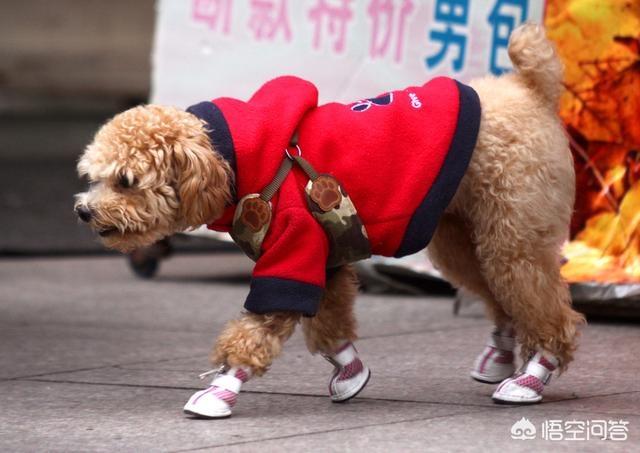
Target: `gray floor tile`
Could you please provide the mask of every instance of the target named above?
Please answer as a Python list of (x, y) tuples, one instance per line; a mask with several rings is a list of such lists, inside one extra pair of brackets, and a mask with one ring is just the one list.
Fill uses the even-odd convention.
[[(180, 409), (192, 391), (207, 385), (195, 376), (208, 368), (207, 355), (216, 335), (227, 321), (238, 314), (247, 291), (251, 262), (239, 255), (181, 256), (165, 262), (157, 278), (146, 282), (133, 277), (122, 258), (0, 260), (0, 451), (136, 451), (222, 448), (226, 451), (350, 451), (366, 449), (372, 451), (572, 451), (631, 451), (640, 429), (640, 366), (634, 355), (640, 342), (640, 328), (631, 324), (592, 323), (584, 329), (576, 359), (568, 371), (546, 388), (544, 404), (521, 409), (494, 405), (489, 398), (494, 388), (469, 379), (468, 370), (491, 330), (479, 305), (466, 306), (461, 317), (451, 315), (451, 299), (386, 295), (360, 295), (357, 306), (361, 337), (357, 348), (374, 373), (369, 385), (353, 403), (341, 406), (331, 405), (325, 393), (332, 366), (307, 352), (300, 331), (295, 334), (266, 377), (249, 381), (231, 420), (208, 422), (185, 419)], [(524, 415), (538, 425), (547, 419), (580, 420), (625, 419), (630, 422), (631, 443), (622, 444), (600, 441), (581, 444), (513, 441), (508, 433), (512, 424)]]
[(258, 441), (264, 439), (331, 431), (383, 423), (390, 423), (469, 412), (468, 408), (412, 403), (370, 401), (363, 400), (341, 405), (333, 404), (326, 398), (280, 395), (246, 394), (237, 406), (233, 417), (225, 420), (193, 420), (181, 413), (181, 407), (192, 392), (184, 390), (136, 388), (58, 383), (18, 382), (0, 382), (0, 401), (3, 409), (0, 413), (0, 447), (1, 451), (159, 451), (169, 451), (218, 446), (232, 443)]
[[(139, 362), (157, 361), (188, 356), (198, 353), (198, 345), (204, 344), (208, 336), (197, 332), (163, 332), (143, 330), (120, 330), (67, 326), (34, 326), (1, 326), (0, 331), (0, 379), (4, 379), (53, 373)], [(206, 355), (208, 348), (203, 348), (200, 355)]]
[[(360, 428), (347, 428), (326, 432), (292, 436), (257, 442), (241, 442), (215, 449), (215, 451), (236, 452), (277, 451), (350, 452), (444, 452), (536, 452), (626, 452), (635, 451), (640, 440), (640, 417), (625, 417), (623, 421), (629, 422), (629, 430), (626, 440), (615, 441), (596, 438), (586, 439), (587, 429), (580, 429), (574, 434), (566, 432), (564, 422), (576, 420), (585, 424), (594, 420), (609, 420), (600, 414), (564, 411), (548, 411), (539, 406), (528, 408), (507, 408), (503, 410), (490, 410), (407, 421), (374, 425)], [(536, 428), (535, 439), (517, 440), (511, 438), (511, 426), (525, 416)], [(560, 420), (562, 424), (562, 440), (544, 439), (541, 424), (551, 420)], [(565, 440), (573, 436), (581, 440)]]

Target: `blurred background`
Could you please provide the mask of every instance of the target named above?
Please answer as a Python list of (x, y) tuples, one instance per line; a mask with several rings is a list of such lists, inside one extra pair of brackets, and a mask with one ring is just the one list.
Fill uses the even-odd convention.
[(0, 22), (0, 151), (0, 255), (15, 255), (89, 253), (105, 252), (85, 228), (80, 228), (72, 209), (73, 195), (83, 188), (75, 173), (75, 161), (102, 122), (120, 110), (147, 100), (150, 88), (150, 60), (155, 17), (153, 0), (121, 1), (28, 0), (21, 2), (1, 1)]
[[(445, 73), (467, 82), (471, 77), (510, 70), (505, 54), (508, 35), (515, 26), (527, 19), (544, 22), (566, 66), (565, 91), (559, 110), (572, 141), (579, 187), (571, 240), (566, 248), (564, 273), (571, 283), (576, 303), (608, 308), (617, 315), (636, 313), (640, 304), (640, 124), (637, 120), (640, 109), (640, 2), (621, 0), (487, 0), (470, 2), (455, 0), (338, 1), (232, 0), (139, 0), (135, 2), (86, 0), (25, 0), (21, 2), (0, 1), (0, 173), (0, 256), (37, 256), (111, 253), (104, 250), (87, 229), (79, 225), (72, 210), (73, 194), (83, 190), (83, 183), (75, 175), (75, 161), (99, 126), (113, 114), (144, 101), (162, 102), (183, 107), (200, 100), (226, 95), (246, 98), (266, 79), (288, 72), (313, 80), (320, 87), (321, 99), (353, 100)], [(360, 267), (363, 277), (387, 279), (379, 288), (408, 283), (422, 291), (441, 290), (436, 274), (420, 257), (403, 263), (375, 260)], [(172, 238), (177, 252), (235, 252), (234, 246), (220, 239)]]

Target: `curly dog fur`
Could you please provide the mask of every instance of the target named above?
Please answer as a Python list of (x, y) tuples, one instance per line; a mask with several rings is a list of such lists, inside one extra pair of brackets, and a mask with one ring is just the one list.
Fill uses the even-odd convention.
[(212, 363), (216, 365), (224, 364), (233, 367), (249, 367), (254, 375), (260, 376), (265, 373), (275, 357), (279, 356), (283, 343), (292, 335), (301, 315), (297, 313), (276, 313), (260, 315), (247, 312), (241, 319), (230, 321), (217, 340), (210, 358)]
[[(429, 248), (431, 257), (450, 281), (480, 295), (486, 302), (489, 316), (498, 326), (513, 323), (525, 357), (541, 348), (557, 355), (563, 370), (573, 358), (578, 325), (583, 322), (582, 316), (572, 310), (567, 286), (560, 277), (559, 247), (567, 235), (574, 198), (574, 171), (568, 143), (555, 111), (561, 88), (562, 66), (540, 28), (529, 23), (514, 32), (508, 49), (516, 71), (501, 77), (487, 77), (470, 82), (481, 98), (482, 116), (477, 144), (468, 170), (454, 198), (441, 220)], [(150, 244), (170, 234), (217, 220), (229, 200), (233, 174), (227, 164), (212, 148), (202, 122), (183, 110), (150, 104), (125, 111), (104, 125), (79, 161), (78, 170), (92, 181), (91, 190), (78, 196), (75, 206), (91, 213), (85, 220), (100, 234), (106, 246), (125, 251)], [(250, 367), (255, 375), (264, 374), (301, 318), (296, 313), (276, 313), (267, 315), (246, 314), (228, 324), (216, 342), (211, 358), (214, 363)], [(302, 322), (309, 350), (315, 353), (334, 350), (338, 341), (357, 337), (353, 307), (357, 286), (353, 268), (345, 267), (330, 279), (318, 315)]]

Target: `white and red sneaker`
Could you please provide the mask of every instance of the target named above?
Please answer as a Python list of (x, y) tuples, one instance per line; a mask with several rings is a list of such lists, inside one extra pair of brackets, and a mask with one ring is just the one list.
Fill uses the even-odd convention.
[(250, 376), (250, 370), (243, 368), (231, 368), (222, 374), (218, 374), (207, 389), (199, 391), (192, 395), (182, 410), (187, 414), (202, 418), (226, 418), (231, 416), (231, 408), (236, 404), (238, 395), (242, 384), (248, 380)]
[(513, 375), (515, 371), (514, 359), (515, 339), (515, 334), (512, 328), (501, 329), (496, 328), (493, 332), (485, 348), (475, 361), (474, 366), (470, 374), (473, 379), (479, 382), (493, 384), (498, 383)]
[(559, 362), (557, 358), (547, 353), (538, 352), (522, 367), (522, 371), (511, 377), (503, 381), (498, 387), (492, 396), (494, 402), (502, 404), (533, 404), (541, 401), (544, 388), (549, 382), (553, 372), (558, 366)]
[(332, 355), (323, 355), (335, 368), (329, 383), (329, 390), (331, 401), (338, 403), (345, 402), (354, 397), (365, 387), (369, 380), (371, 374), (369, 369), (362, 363), (354, 346), (351, 342), (347, 341), (341, 346)]

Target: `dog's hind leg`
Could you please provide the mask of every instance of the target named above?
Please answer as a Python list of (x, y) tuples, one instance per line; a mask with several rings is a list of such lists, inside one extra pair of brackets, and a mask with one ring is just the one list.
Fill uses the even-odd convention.
[(259, 376), (265, 373), (273, 361), (280, 353), (284, 342), (291, 336), (301, 315), (294, 312), (279, 312), (267, 314), (258, 314), (248, 313), (239, 319), (229, 322), (217, 340), (211, 355), (212, 364), (223, 366), (220, 374), (215, 377), (209, 388), (196, 393), (192, 396), (184, 407), (184, 411), (189, 414), (207, 418), (223, 418), (231, 416), (231, 409), (236, 401), (242, 385), (253, 375)]
[[(554, 116), (544, 117), (544, 110), (537, 118), (511, 116), (510, 122), (529, 120), (540, 122), (531, 126), (538, 134), (529, 134), (513, 130), (505, 131), (506, 125), (516, 127), (507, 122), (493, 124), (488, 121), (479, 136), (478, 144), (460, 190), (460, 197), (471, 234), (479, 269), (492, 295), (512, 321), (525, 359), (542, 348), (557, 357), (561, 369), (566, 368), (572, 358), (575, 347), (576, 325), (584, 319), (572, 309), (568, 288), (560, 273), (560, 248), (567, 234), (573, 205), (574, 183), (573, 162), (562, 130)], [(490, 100), (485, 103), (485, 110), (498, 109)], [(527, 131), (526, 125), (522, 125), (521, 129)]]
[(480, 266), (475, 253), (475, 247), (471, 239), (470, 231), (462, 217), (451, 213), (447, 213), (442, 216), (428, 249), (429, 255), (433, 263), (454, 286), (463, 287), (476, 294), (484, 300), (489, 318), (494, 322), (495, 326), (482, 352), (477, 356), (470, 374), (473, 379), (485, 383), (497, 383), (511, 376), (515, 370), (514, 360), (515, 338), (510, 319), (496, 300), (490, 290), (480, 270)]
[(576, 327), (584, 318), (572, 309), (568, 287), (561, 277), (559, 257), (558, 253), (535, 248), (534, 244), (525, 245), (511, 242), (505, 250), (498, 244), (484, 244), (478, 247), (484, 255), (483, 270), (491, 287), (506, 313), (510, 315), (522, 347), (522, 355), (525, 359), (541, 349), (549, 352), (558, 358), (561, 370), (571, 362), (575, 348)]
[[(499, 241), (484, 241), (477, 247), (482, 256), (483, 270), (494, 293), (512, 319), (525, 361), (522, 371), (500, 384), (493, 397), (496, 402), (525, 404), (539, 402), (542, 398), (542, 392), (555, 368), (564, 369), (572, 359), (575, 348), (576, 326), (583, 320), (582, 316), (572, 310), (567, 286), (560, 276), (558, 253), (536, 246), (532, 243), (521, 243), (508, 236), (501, 236), (505, 242)], [(499, 225), (494, 224), (493, 229), (501, 229)]]
[(362, 362), (353, 344), (357, 337), (356, 328), (356, 321), (353, 310), (358, 287), (356, 274), (352, 266), (347, 265), (340, 268), (328, 279), (326, 289), (317, 314), (311, 318), (303, 318), (302, 322), (306, 343), (310, 353), (319, 353), (335, 366), (329, 385), (330, 396), (333, 402), (344, 402), (356, 396), (366, 385), (370, 376), (370, 371)]
[(432, 262), (448, 281), (456, 287), (463, 287), (480, 297), (485, 302), (488, 316), (499, 328), (507, 328), (510, 323), (510, 318), (495, 299), (488, 286), (480, 270), (480, 266), (475, 253), (475, 247), (471, 239), (471, 233), (463, 218), (458, 215), (449, 212), (444, 214), (440, 219), (436, 230), (428, 247), (428, 255)]
[[(468, 181), (475, 191), (475, 197), (468, 210), (479, 267), (491, 292), (513, 323), (525, 362), (522, 372), (504, 381), (493, 395), (494, 401), (525, 404), (541, 401), (545, 384), (555, 369), (564, 370), (573, 358), (578, 323), (583, 322), (583, 317), (572, 309), (568, 288), (560, 273), (560, 245), (567, 230), (571, 209), (571, 181), (562, 178), (563, 168), (553, 167), (553, 161), (548, 159), (549, 163), (530, 161), (514, 162), (508, 170), (498, 174), (499, 178), (492, 180), (489, 173), (470, 173), (468, 178), (483, 177)], [(512, 155), (520, 152), (523, 159), (529, 156), (518, 148), (511, 150)]]

